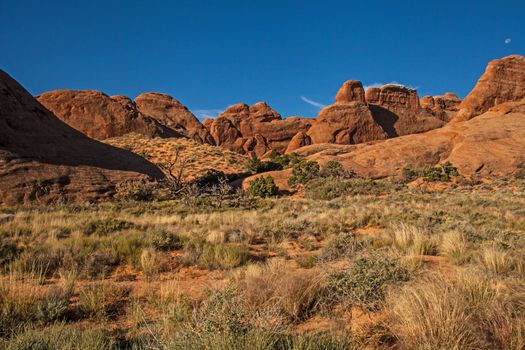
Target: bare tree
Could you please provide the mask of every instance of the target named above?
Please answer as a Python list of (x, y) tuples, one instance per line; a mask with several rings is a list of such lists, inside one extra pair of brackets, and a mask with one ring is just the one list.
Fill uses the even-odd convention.
[(211, 191), (212, 196), (214, 196), (217, 202), (218, 209), (219, 208), (221, 208), (223, 202), (227, 197), (230, 193), (232, 191), (232, 187), (228, 184), (227, 179), (224, 177), (220, 177), (218, 180), (218, 184), (212, 186)]

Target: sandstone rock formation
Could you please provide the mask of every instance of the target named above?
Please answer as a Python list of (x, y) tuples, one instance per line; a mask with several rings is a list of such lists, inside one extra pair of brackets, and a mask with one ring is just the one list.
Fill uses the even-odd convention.
[(139, 111), (146, 115), (155, 119), (163, 125), (168, 127), (186, 137), (202, 143), (214, 144), (213, 138), (208, 131), (188, 109), (177, 100), (168, 95), (159, 93), (143, 93), (135, 98), (135, 103)]
[(100, 143), (89, 138), (61, 121), (39, 103), (19, 84), (7, 74), (0, 70), (0, 205), (8, 205), (33, 201), (46, 202), (58, 200), (65, 201), (89, 201), (110, 198), (115, 192), (115, 185), (123, 181), (132, 180), (146, 180), (152, 178), (160, 178), (164, 175), (157, 167), (131, 152)]
[(365, 96), (375, 120), (387, 133), (389, 137), (393, 137), (410, 134), (423, 132), (443, 126), (446, 123), (420, 107), (417, 91), (401, 85), (392, 84), (388, 84), (381, 87), (368, 89)]
[(288, 144), (285, 153), (290, 153), (294, 151), (299, 148), (313, 144), (311, 139), (306, 132), (302, 131), (300, 132), (299, 132), (295, 135), (293, 137)]
[[(307, 154), (309, 159), (316, 160), (321, 163), (334, 159), (339, 161), (347, 168), (355, 171), (362, 176), (372, 178), (379, 178), (399, 175), (407, 164), (417, 168), (449, 161), (457, 167), (462, 175), (472, 175), (477, 173), (483, 175), (509, 175), (516, 171), (517, 165), (525, 161), (525, 100), (519, 103), (505, 103), (510, 105), (500, 111), (493, 111), (487, 112), (471, 120), (449, 124), (439, 129), (420, 134), (408, 135), (371, 144), (364, 144), (351, 146), (319, 145), (315, 145), (304, 147), (295, 151), (301, 154)], [(518, 104), (523, 108), (516, 112)]]
[(101, 140), (125, 134), (131, 132), (138, 132), (150, 137), (181, 137), (180, 133), (165, 126), (154, 119), (139, 112), (129, 98), (122, 96), (111, 97), (99, 91), (87, 90), (59, 90), (45, 93), (37, 96), (37, 100), (64, 122), (90, 137)]
[(525, 97), (525, 56), (512, 55), (503, 58), (494, 60), (489, 63), (485, 71), (473, 89), (463, 101), (460, 105), (460, 110), (453, 121), (461, 121), (470, 119), (487, 111), (492, 107), (502, 103), (508, 102), (517, 101)]
[(353, 144), (376, 140), (386, 139), (388, 136), (381, 126), (375, 121), (367, 104), (363, 102), (338, 102), (323, 109), (317, 116), (316, 121), (308, 131), (308, 135), (314, 144), (319, 143)]
[(448, 92), (441, 96), (425, 96), (421, 98), (420, 103), (421, 107), (439, 119), (447, 122), (453, 119), (459, 110), (459, 106), (461, 102), (461, 100), (455, 93)]
[(356, 80), (347, 80), (341, 87), (336, 95), (335, 100), (336, 103), (353, 102), (360, 102), (365, 103), (365, 92), (361, 82)]
[(416, 91), (400, 85), (388, 84), (378, 88), (370, 88), (365, 92), (360, 81), (351, 80), (344, 83), (336, 95), (335, 103), (323, 109), (318, 115), (316, 121), (308, 132), (314, 144), (319, 143), (355, 144), (369, 141), (386, 139), (403, 135), (423, 132), (443, 126), (448, 119), (443, 115), (443, 111), (435, 112), (430, 109), (421, 108), (418, 96)]
[(243, 154), (254, 154), (261, 156), (271, 150), (275, 150), (280, 152), (284, 152), (292, 138), (299, 132), (305, 132), (311, 127), (312, 120), (296, 117), (282, 119), (279, 114), (264, 102), (260, 102), (250, 106), (241, 103), (230, 107), (218, 116), (212, 121), (207, 121), (206, 124), (214, 138), (215, 144)]

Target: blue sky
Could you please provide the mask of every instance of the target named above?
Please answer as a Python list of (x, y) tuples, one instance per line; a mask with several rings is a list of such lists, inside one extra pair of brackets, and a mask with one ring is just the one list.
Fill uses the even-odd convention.
[(525, 1), (333, 1), (107, 1), (16, 1), (0, 0), (0, 66), (34, 94), (56, 89), (98, 89), (110, 95), (123, 94), (133, 98), (142, 92), (155, 91), (171, 94), (200, 116), (213, 115), (234, 103), (266, 101), (284, 116), (298, 115), (308, 117), (315, 116), (322, 105), (331, 104), (342, 81), (358, 78), (365, 85), (395, 82), (418, 88), (420, 96), (454, 91), (462, 97), (468, 93), (490, 60), (512, 54), (525, 54)]

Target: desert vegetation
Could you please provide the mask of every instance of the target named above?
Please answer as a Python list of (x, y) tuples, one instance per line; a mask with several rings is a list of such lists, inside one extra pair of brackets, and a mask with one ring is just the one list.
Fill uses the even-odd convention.
[(345, 171), (336, 161), (321, 165), (292, 156), (293, 161), (283, 161), (282, 167), (291, 167), (294, 186), (304, 188), (304, 196), (278, 197), (272, 177), (262, 175), (244, 194), (223, 181), (206, 188), (196, 186), (191, 197), (139, 200), (122, 199), (111, 203), (4, 208), (0, 213), (0, 334), (2, 349), (320, 349), (523, 349), (525, 345), (525, 212), (525, 184), (522, 179), (490, 179), (474, 182), (459, 178), (450, 165), (411, 174), (446, 183), (440, 187), (412, 187), (404, 181), (366, 180)]

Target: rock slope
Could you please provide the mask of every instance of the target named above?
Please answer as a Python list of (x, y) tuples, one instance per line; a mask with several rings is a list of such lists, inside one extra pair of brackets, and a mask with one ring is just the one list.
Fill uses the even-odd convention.
[(162, 178), (163, 174), (157, 167), (131, 152), (106, 145), (91, 139), (61, 121), (37, 101), (19, 84), (7, 74), (0, 70), (0, 205), (8, 205), (33, 201), (45, 202), (58, 201), (70, 201), (83, 202), (110, 198), (115, 192), (115, 186), (119, 183), (130, 180), (147, 180), (153, 178)]

